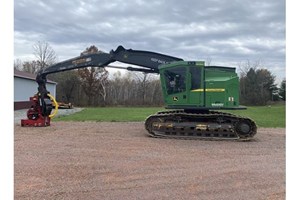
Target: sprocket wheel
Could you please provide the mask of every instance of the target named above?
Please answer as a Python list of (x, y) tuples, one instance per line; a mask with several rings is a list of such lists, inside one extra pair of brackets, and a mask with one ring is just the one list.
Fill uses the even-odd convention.
[(244, 119), (242, 119), (238, 121), (235, 125), (235, 130), (240, 137), (241, 139), (245, 139), (251, 137), (254, 132), (252, 124), (250, 120)]

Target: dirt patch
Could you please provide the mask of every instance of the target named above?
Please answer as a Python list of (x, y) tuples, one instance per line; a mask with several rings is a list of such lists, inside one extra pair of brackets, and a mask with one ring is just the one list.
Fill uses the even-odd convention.
[(15, 168), (15, 199), (232, 199), (285, 199), (285, 129), (259, 129), (255, 140), (248, 142), (215, 141), (161, 139), (151, 138), (147, 136), (142, 122), (125, 123), (91, 122), (53, 122), (50, 127), (38, 128), (25, 128), (15, 124), (15, 158), (14, 162)]

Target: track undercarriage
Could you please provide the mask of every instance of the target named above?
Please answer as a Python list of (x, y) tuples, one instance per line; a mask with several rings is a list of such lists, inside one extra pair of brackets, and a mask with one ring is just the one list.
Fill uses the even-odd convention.
[(148, 132), (150, 136), (155, 137), (170, 138), (187, 139), (202, 139), (225, 140), (223, 139), (232, 140), (251, 140), (256, 133), (257, 129), (256, 125), (254, 121), (248, 118), (235, 115), (227, 113), (214, 111), (198, 112), (187, 112), (183, 110), (176, 110), (174, 111), (162, 111), (148, 117), (145, 122), (145, 127)]

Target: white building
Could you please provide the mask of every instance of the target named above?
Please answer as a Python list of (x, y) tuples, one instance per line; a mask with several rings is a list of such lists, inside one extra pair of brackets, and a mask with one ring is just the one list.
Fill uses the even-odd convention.
[[(29, 98), (36, 94), (38, 91), (38, 85), (36, 81), (35, 82), (36, 75), (30, 73), (19, 71), (15, 69), (14, 72), (14, 110), (25, 109), (30, 108), (31, 104)], [(51, 95), (55, 97), (56, 95), (56, 82), (49, 80), (47, 80), (47, 82), (46, 86)]]

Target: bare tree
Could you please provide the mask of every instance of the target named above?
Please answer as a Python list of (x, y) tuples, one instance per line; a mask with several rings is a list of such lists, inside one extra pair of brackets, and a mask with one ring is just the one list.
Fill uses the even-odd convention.
[(34, 54), (36, 58), (40, 69), (43, 69), (55, 63), (57, 59), (55, 51), (52, 48), (46, 41), (37, 41), (33, 46), (33, 54)]
[(212, 58), (209, 56), (208, 56), (205, 61), (205, 65), (208, 66), (210, 66), (212, 63)]
[(107, 87), (107, 103), (111, 105), (125, 105), (130, 106), (153, 105), (162, 105), (163, 101), (161, 87), (159, 77), (155, 75), (151, 74), (146, 74), (139, 72), (126, 72), (124, 76), (118, 71), (110, 78), (109, 83)]
[[(77, 72), (73, 70), (69, 71), (66, 71), (58, 73), (51, 74), (49, 75), (49, 79), (56, 81), (58, 84), (57, 83), (56, 93), (56, 97), (58, 101), (62, 101), (68, 103), (72, 101), (74, 101), (76, 93), (80, 84), (79, 78)], [(71, 102), (74, 103), (76, 102)]]
[(103, 70), (101, 70), (99, 77), (99, 85), (100, 83), (99, 93), (103, 100), (103, 103), (105, 106), (106, 102), (107, 93), (108, 77), (109, 73), (108, 72), (104, 67)]
[(36, 61), (27, 61), (23, 63), (22, 66), (21, 70), (27, 72), (31, 73), (32, 74), (37, 74), (37, 73), (40, 69), (39, 63)]
[(133, 77), (136, 83), (138, 89), (137, 90), (137, 95), (139, 95), (139, 99), (142, 101), (140, 103), (143, 105), (147, 104), (151, 104), (150, 100), (151, 101), (153, 99), (151, 95), (152, 90), (154, 89), (152, 84), (153, 82), (154, 76), (153, 74), (136, 72), (137, 73), (133, 73), (134, 76)]
[(21, 70), (22, 70), (22, 66), (23, 64), (22, 60), (18, 59), (15, 59), (14, 62), (14, 69)]
[[(100, 102), (100, 104), (104, 105), (106, 100), (106, 93), (107, 95), (106, 89), (108, 76), (108, 72), (105, 68), (93, 67), (88, 67), (86, 68), (78, 69), (78, 74), (81, 80), (81, 85), (83, 89), (88, 98), (88, 105), (92, 105), (93, 103), (95, 106), (95, 102), (99, 102), (99, 97), (98, 99), (96, 98), (100, 96), (102, 99)], [(94, 53), (99, 51), (97, 47), (93, 45), (84, 50), (81, 54), (81, 55), (85, 55), (90, 53)]]
[(238, 68), (240, 76), (241, 77), (245, 77), (251, 68), (255, 71), (256, 70), (261, 67), (262, 63), (260, 60), (257, 60), (253, 62), (249, 61), (251, 60), (246, 60), (246, 61), (238, 63)]

